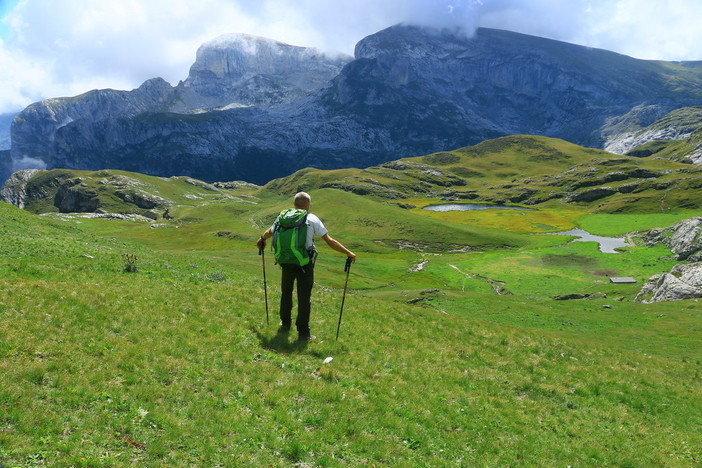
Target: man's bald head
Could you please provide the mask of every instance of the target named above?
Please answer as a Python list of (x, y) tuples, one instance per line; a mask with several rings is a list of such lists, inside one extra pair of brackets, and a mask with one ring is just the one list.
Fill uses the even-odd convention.
[(311, 198), (309, 194), (305, 192), (300, 192), (294, 195), (294, 207), (300, 209), (309, 209), (311, 202)]

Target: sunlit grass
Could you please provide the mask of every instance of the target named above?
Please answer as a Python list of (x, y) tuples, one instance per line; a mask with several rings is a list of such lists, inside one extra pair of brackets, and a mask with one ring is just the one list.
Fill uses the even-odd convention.
[[(343, 257), (320, 244), (311, 324), (318, 342), (298, 344), (295, 334), (277, 335), (278, 270), (267, 255), (270, 325), (266, 325), (261, 262), (253, 243), (289, 199), (275, 196), (174, 207), (175, 218), (154, 229), (150, 223), (38, 217), (0, 203), (0, 373), (0, 464), (13, 466), (694, 466), (702, 446), (702, 346), (699, 341), (700, 309), (695, 301), (651, 305), (632, 302), (643, 280), (674, 265), (665, 248), (631, 247), (623, 254), (603, 254), (591, 243), (566, 244), (567, 238), (535, 235), (545, 224), (561, 230), (577, 225), (600, 234), (673, 223), (675, 217), (591, 217), (576, 211), (544, 210), (513, 213), (483, 213), (473, 221), (401, 208), (395, 204), (327, 189), (313, 192), (313, 210), (323, 218), (332, 235), (355, 250), (360, 258), (351, 270), (339, 342), (335, 339), (344, 282)], [(593, 299), (555, 302), (553, 294), (601, 293)], [(607, 274), (637, 277), (638, 285), (611, 285)], [(136, 256), (137, 273), (124, 273), (124, 252)], [(497, 295), (492, 282), (499, 282), (510, 294)]]

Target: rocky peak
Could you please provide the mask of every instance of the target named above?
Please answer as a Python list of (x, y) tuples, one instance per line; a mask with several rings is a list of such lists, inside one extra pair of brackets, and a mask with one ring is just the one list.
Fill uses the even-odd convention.
[(204, 44), (198, 50), (188, 77), (178, 88), (182, 104), (173, 106), (172, 110), (185, 112), (197, 108), (208, 109), (220, 107), (267, 106), (292, 101), (320, 88), (336, 75), (351, 58), (346, 56), (330, 57), (315, 49), (290, 45), (269, 39), (243, 34), (228, 34)]
[(372, 59), (388, 55), (405, 56), (410, 56), (416, 59), (424, 57), (445, 58), (447, 54), (453, 52), (460, 55), (467, 52), (466, 44), (470, 40), (470, 36), (466, 34), (453, 32), (446, 30), (439, 30), (426, 27), (406, 25), (396, 25), (364, 38), (356, 45), (354, 53), (356, 59)]

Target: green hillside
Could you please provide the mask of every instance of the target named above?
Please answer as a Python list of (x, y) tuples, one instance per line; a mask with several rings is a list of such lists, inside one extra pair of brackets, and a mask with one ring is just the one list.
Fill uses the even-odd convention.
[[(232, 183), (210, 185), (186, 178), (165, 179), (115, 171), (46, 171), (29, 182), (27, 211), (0, 202), (0, 387), (0, 466), (155, 466), (697, 466), (702, 458), (702, 342), (702, 310), (695, 300), (650, 304), (633, 302), (644, 281), (676, 264), (666, 247), (644, 247), (632, 232), (665, 226), (702, 213), (694, 194), (698, 174), (691, 165), (653, 158), (626, 158), (543, 138), (512, 137), (454, 151), (401, 160), (365, 170), (320, 171), (309, 169), (261, 187)], [(310, 323), (318, 341), (304, 344), (276, 333), (279, 277), (270, 252), (266, 251), (270, 323), (266, 323), (261, 260), (254, 242), (299, 188), (312, 193), (312, 210), (321, 217), (333, 236), (359, 254), (350, 274), (339, 341), (335, 337), (344, 281), (343, 257), (321, 244)], [(602, 254), (592, 242), (569, 242), (572, 237), (536, 235), (575, 227), (608, 237), (629, 234), (633, 244), (617, 254)], [(420, 209), (443, 199), (524, 204), (533, 210), (489, 210), (439, 213)], [(61, 213), (58, 205), (67, 195), (69, 202), (91, 200), (99, 213)], [(580, 192), (610, 186), (616, 193), (591, 201), (573, 199)], [(609, 276), (632, 276), (637, 284), (611, 284)], [(515, 203), (508, 195), (530, 188), (535, 192)], [(553, 300), (554, 296), (578, 293), (589, 299)], [(619, 190), (625, 184), (641, 184), (631, 191)], [(564, 195), (536, 201), (550, 192)]]
[(472, 201), (496, 204), (523, 204), (529, 206), (560, 207), (604, 213), (642, 213), (671, 211), (679, 207), (702, 208), (702, 168), (674, 160), (677, 154), (671, 149), (663, 159), (659, 153), (652, 157), (621, 156), (594, 149), (584, 148), (561, 140), (532, 136), (512, 136), (487, 141), (474, 146), (420, 157), (402, 159), (366, 169), (348, 169), (332, 171), (304, 169), (288, 177), (269, 182), (265, 188), (276, 193), (292, 193), (298, 190), (329, 187), (369, 196), (394, 200), (418, 199), (418, 206), (435, 203), (436, 199)]

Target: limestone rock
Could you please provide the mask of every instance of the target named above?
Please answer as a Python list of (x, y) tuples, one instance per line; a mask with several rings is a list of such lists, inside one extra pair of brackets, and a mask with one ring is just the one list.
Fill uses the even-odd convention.
[(682, 221), (674, 226), (672, 235), (669, 241), (669, 245), (672, 251), (677, 254), (679, 260), (699, 261), (702, 248), (702, 218), (698, 217)]
[(141, 190), (115, 190), (115, 195), (124, 201), (135, 205), (140, 208), (150, 210), (154, 208), (167, 206), (168, 202), (164, 198)]
[(0, 192), (0, 200), (4, 202), (18, 207), (24, 209), (28, 195), (27, 190), (28, 181), (40, 170), (28, 169), (16, 172), (6, 182)]
[[(75, 123), (88, 122), (96, 124), (109, 119), (130, 118), (151, 111), (162, 110), (174, 95), (173, 88), (162, 78), (155, 78), (145, 82), (138, 88), (132, 91), (119, 91), (110, 89), (90, 91), (82, 95), (70, 98), (52, 98), (32, 104), (22, 111), (14, 120), (11, 132), (12, 143), (11, 154), (14, 161), (29, 157), (50, 162), (46, 155), (52, 152), (48, 150), (54, 145), (56, 136), (62, 129)], [(82, 140), (91, 139), (92, 135), (84, 131), (81, 135)], [(110, 135), (113, 140), (120, 135)], [(102, 164), (95, 166), (101, 169)]]
[(684, 220), (671, 227), (665, 228), (657, 228), (651, 230), (643, 236), (643, 240), (650, 246), (662, 243), (669, 247), (672, 252), (676, 254), (678, 260), (698, 261), (702, 261), (702, 217), (696, 217), (690, 219)]
[(702, 263), (696, 263), (692, 264), (681, 264), (677, 265), (668, 273), (652, 276), (635, 299), (636, 301), (650, 303), (664, 301), (671, 301), (698, 298), (702, 298)]

